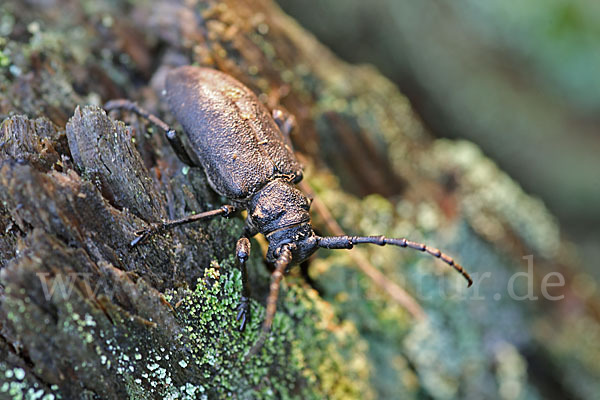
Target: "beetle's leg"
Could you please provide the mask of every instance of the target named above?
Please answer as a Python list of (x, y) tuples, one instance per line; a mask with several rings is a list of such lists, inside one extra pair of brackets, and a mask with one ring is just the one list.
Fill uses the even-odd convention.
[(108, 111), (119, 109), (130, 111), (143, 117), (163, 131), (164, 131), (166, 137), (179, 159), (184, 163), (191, 166), (198, 166), (198, 163), (193, 161), (193, 159), (189, 154), (183, 141), (180, 135), (166, 123), (156, 116), (141, 107), (136, 103), (125, 99), (117, 99), (107, 102), (103, 107)]
[(425, 252), (440, 259), (460, 273), (467, 281), (469, 288), (472, 284), (473, 280), (463, 267), (459, 264), (451, 257), (440, 251), (439, 249), (430, 247), (424, 244), (411, 241), (404, 238), (388, 238), (384, 236), (345, 236), (318, 237), (319, 247), (331, 249), (351, 249), (354, 245), (363, 243), (374, 244), (381, 246), (388, 245), (393, 245), (405, 248), (409, 248)]
[(274, 120), (278, 126), (280, 130), (289, 141), (290, 139), (290, 135), (293, 130), (296, 126), (296, 121), (295, 117), (291, 114), (279, 108), (275, 108), (272, 112), (272, 116)]
[(283, 245), (280, 249), (279, 255), (275, 264), (275, 269), (271, 275), (271, 281), (269, 289), (269, 294), (267, 300), (266, 313), (261, 332), (260, 337), (250, 350), (245, 357), (246, 360), (260, 350), (268, 335), (272, 325), (276, 310), (277, 302), (281, 280), (287, 267), (292, 262), (292, 254), (289, 245)]
[(225, 205), (218, 209), (196, 214), (175, 220), (170, 220), (159, 223), (152, 224), (149, 228), (140, 230), (135, 232), (138, 237), (132, 241), (130, 245), (133, 247), (143, 242), (153, 235), (178, 226), (190, 223), (213, 218), (218, 216), (227, 217), (231, 215), (235, 211), (235, 207), (230, 205)]
[(242, 237), (237, 241), (236, 248), (236, 256), (238, 259), (242, 275), (242, 283), (243, 285), (241, 299), (237, 309), (238, 311), (236, 319), (241, 322), (240, 323), (239, 331), (243, 331), (250, 318), (250, 291), (246, 263), (250, 254), (251, 245), (249, 239), (246, 237)]

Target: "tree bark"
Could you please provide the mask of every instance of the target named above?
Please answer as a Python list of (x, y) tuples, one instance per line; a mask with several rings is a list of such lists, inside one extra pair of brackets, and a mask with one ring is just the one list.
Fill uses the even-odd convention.
[[(338, 60), (269, 1), (129, 2), (83, 2), (59, 0), (40, 3), (5, 2), (1, 7), (5, 19), (0, 74), (1, 97), (0, 176), (0, 393), (41, 398), (287, 398), (454, 397), (493, 398), (484, 382), (517, 382), (524, 396), (538, 391), (585, 398), (568, 383), (578, 380), (574, 374), (550, 384), (515, 367), (530, 362), (562, 363), (570, 349), (552, 347), (574, 329), (563, 319), (554, 333), (535, 329), (540, 324), (550, 324), (568, 302), (520, 302), (507, 299), (506, 284), (511, 274), (525, 267), (521, 254), (536, 254), (536, 291), (546, 271), (559, 271), (569, 279), (574, 263), (552, 217), (540, 203), (527, 196), (468, 142), (433, 141), (396, 88), (371, 68), (346, 65)], [(457, 259), (478, 277), (491, 270), (493, 279), (476, 281), (475, 295), (462, 289), (460, 277), (441, 273), (450, 270), (429, 259), (395, 249), (369, 249), (369, 257), (391, 280), (402, 281), (426, 311), (428, 319), (418, 322), (361, 275), (347, 267), (353, 264), (346, 251), (326, 252), (313, 261), (312, 274), (319, 292), (294, 275), (284, 285), (272, 333), (259, 354), (244, 364), (242, 359), (259, 335), (269, 278), (261, 256), (261, 241), (255, 241), (249, 266), (253, 291), (252, 320), (244, 333), (236, 331), (235, 310), (241, 291), (241, 278), (232, 254), (243, 225), (241, 218), (215, 220), (161, 234), (134, 249), (129, 246), (135, 231), (153, 222), (219, 207), (225, 201), (211, 191), (201, 170), (182, 165), (161, 135), (153, 133), (147, 122), (127, 114), (108, 116), (98, 105), (120, 96), (134, 100), (176, 125), (160, 98), (165, 73), (170, 67), (193, 63), (214, 67), (233, 75), (254, 90), (268, 107), (284, 106), (299, 122), (291, 138), (306, 169), (307, 181), (343, 227), (354, 234), (419, 235), (432, 244), (452, 248)], [(568, 292), (569, 307), (579, 306), (582, 313), (593, 311), (596, 300)], [(315, 216), (316, 229), (325, 229), (322, 218)], [(582, 367), (587, 362), (574, 358), (572, 365)], [(494, 301), (493, 293), (502, 293), (502, 301)], [(358, 199), (356, 193), (378, 193)]]

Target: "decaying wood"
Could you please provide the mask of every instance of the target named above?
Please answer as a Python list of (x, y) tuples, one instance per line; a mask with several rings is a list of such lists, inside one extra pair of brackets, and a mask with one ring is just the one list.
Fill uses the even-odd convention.
[[(419, 234), (453, 245), (462, 263), (480, 273), (493, 269), (508, 275), (516, 270), (522, 254), (536, 254), (544, 267), (568, 274), (574, 264), (566, 246), (561, 248), (559, 231), (545, 208), (525, 195), (468, 143), (433, 142), (396, 88), (370, 68), (344, 65), (268, 1), (130, 2), (97, 2), (86, 8), (79, 1), (59, 0), (23, 7), (15, 0), (0, 6), (13, 20), (12, 29), (0, 46), (10, 65), (0, 68), (0, 234), (0, 394), (29, 392), (68, 398), (217, 398), (323, 398), (416, 397), (420, 393), (439, 399), (481, 390), (480, 383), (496, 377), (486, 335), (499, 331), (500, 342), (522, 361), (518, 348), (542, 347), (547, 358), (554, 337), (542, 337), (532, 327), (529, 317), (556, 304), (524, 305), (417, 296), (430, 319), (419, 323), (357, 275), (339, 267), (353, 262), (333, 254), (315, 261), (324, 300), (304, 282), (283, 288), (278, 316), (263, 352), (243, 366), (240, 361), (256, 339), (268, 278), (257, 244), (250, 263), (254, 299), (252, 323), (243, 334), (237, 333), (234, 313), (240, 284), (231, 253), (243, 227), (239, 217), (175, 229), (133, 249), (129, 247), (134, 231), (152, 222), (218, 207), (222, 201), (209, 189), (201, 170), (183, 167), (161, 136), (153, 134), (146, 123), (130, 115), (107, 115), (98, 105), (117, 96), (133, 99), (175, 124), (159, 100), (166, 69), (193, 62), (227, 71), (253, 89), (269, 107), (284, 106), (300, 123), (291, 137), (307, 167), (308, 181), (346, 230), (389, 229), (361, 234)], [(447, 270), (436, 264), (389, 249), (369, 251), (389, 279), (406, 278), (406, 290), (421, 295), (415, 276)], [(489, 315), (506, 315), (516, 329), (497, 329), (500, 319)], [(375, 193), (387, 195), (360, 200), (348, 193)], [(480, 378), (469, 372), (470, 365), (483, 365)], [(571, 303), (585, 307), (585, 300), (571, 295)], [(480, 292), (494, 290), (496, 283), (481, 286)], [(72, 10), (68, 17), (57, 11)]]

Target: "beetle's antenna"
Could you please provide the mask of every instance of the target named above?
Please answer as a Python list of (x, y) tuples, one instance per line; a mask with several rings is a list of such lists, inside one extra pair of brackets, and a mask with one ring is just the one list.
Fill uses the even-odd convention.
[[(422, 320), (426, 318), (425, 312), (416, 300), (403, 288), (394, 282), (388, 279), (386, 275), (373, 266), (369, 260), (359, 252), (351, 252), (350, 255), (354, 261), (354, 265), (361, 271), (379, 287), (385, 291), (391, 298), (405, 309), (417, 320)], [(308, 183), (304, 180), (299, 183), (300, 188), (313, 199), (311, 206), (321, 217), (325, 225), (331, 234), (338, 236), (345, 236), (344, 232), (332, 215), (327, 207), (314, 192)]]
[(468, 287), (472, 286), (473, 280), (463, 267), (459, 264), (451, 257), (437, 249), (418, 242), (414, 242), (404, 238), (388, 238), (384, 236), (334, 236), (330, 237), (318, 237), (318, 247), (332, 249), (351, 249), (354, 245), (363, 243), (374, 244), (381, 246), (388, 245), (393, 245), (405, 248), (409, 248), (425, 252), (440, 259), (452, 267), (464, 277), (468, 282)]
[(263, 345), (270, 331), (273, 321), (275, 315), (280, 285), (285, 270), (292, 260), (292, 254), (289, 245), (282, 245), (279, 256), (275, 264), (275, 269), (272, 273), (269, 294), (267, 300), (266, 313), (259, 339), (257, 341), (246, 355), (244, 360), (246, 361), (253, 355), (257, 353)]

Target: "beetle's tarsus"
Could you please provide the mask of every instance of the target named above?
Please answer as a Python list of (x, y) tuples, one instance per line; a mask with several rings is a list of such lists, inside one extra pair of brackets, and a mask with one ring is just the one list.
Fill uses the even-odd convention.
[(144, 236), (138, 236), (138, 237), (131, 241), (130, 243), (130, 247), (134, 247), (136, 246), (145, 240)]
[(152, 233), (150, 229), (142, 229), (144, 230), (139, 230), (134, 232), (134, 233), (137, 237), (133, 240), (131, 242), (129, 246), (134, 247), (146, 241), (152, 234)]
[(250, 319), (250, 305), (249, 298), (242, 296), (239, 304), (237, 308), (238, 312), (236, 318), (237, 321), (240, 321), (239, 332), (244, 331), (245, 327), (247, 323)]
[[(250, 255), (251, 247), (250, 240), (244, 236), (237, 241), (236, 248), (236, 253), (241, 271), (242, 277), (242, 294), (238, 308), (237, 321), (241, 321), (239, 329), (240, 331), (244, 330), (246, 325), (250, 318), (250, 290), (247, 273), (246, 263)], [(223, 215), (227, 216), (228, 214)]]
[(147, 241), (147, 239), (165, 229), (165, 223), (161, 223), (159, 224), (151, 224), (149, 228), (137, 230), (133, 233), (138, 237), (131, 241), (130, 246), (134, 247)]

